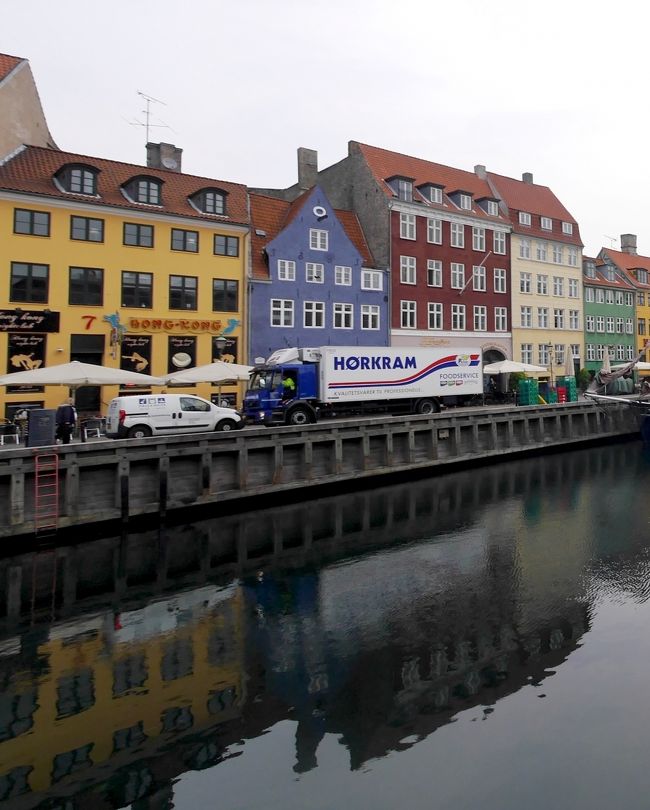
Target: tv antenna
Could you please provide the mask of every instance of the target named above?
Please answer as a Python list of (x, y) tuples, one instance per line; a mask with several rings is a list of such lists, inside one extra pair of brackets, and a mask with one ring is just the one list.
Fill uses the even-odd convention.
[(142, 112), (145, 118), (144, 122), (137, 119), (137, 118), (129, 122), (131, 125), (144, 127), (146, 131), (146, 142), (149, 143), (150, 137), (150, 128), (167, 128), (173, 130), (169, 125), (159, 119), (161, 123), (151, 123), (151, 104), (161, 104), (166, 107), (166, 103), (139, 90), (136, 92), (144, 99), (146, 107)]
[(619, 241), (618, 240), (617, 238), (606, 235), (603, 237), (610, 240), (610, 248), (613, 249), (614, 247), (615, 242)]

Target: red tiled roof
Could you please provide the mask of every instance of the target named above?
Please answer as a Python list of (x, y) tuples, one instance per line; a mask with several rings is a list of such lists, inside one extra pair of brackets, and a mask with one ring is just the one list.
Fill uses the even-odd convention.
[(616, 266), (623, 270), (633, 285), (644, 289), (650, 288), (650, 282), (646, 283), (639, 282), (632, 272), (633, 270), (638, 268), (646, 270), (650, 273), (650, 257), (629, 254), (625, 252), (613, 250), (609, 248), (602, 248), (599, 255), (608, 257)]
[[(527, 182), (489, 172), (488, 176), (508, 207), (514, 231), (519, 234), (533, 236), (560, 241), (578, 246), (582, 246), (577, 222), (555, 195), (549, 187)], [(518, 223), (518, 212), (525, 212), (534, 216), (531, 226), (523, 226)], [(543, 229), (535, 220), (543, 216), (553, 220), (553, 231)], [(562, 222), (572, 223), (574, 232), (570, 235), (562, 233)]]
[(24, 59), (6, 54), (0, 54), (0, 82), (19, 64), (24, 61)]
[[(158, 214), (170, 214), (218, 223), (248, 224), (247, 193), (244, 185), (105, 159), (69, 153), (43, 147), (27, 146), (0, 167), (0, 189), (79, 202), (150, 212), (154, 216)], [(62, 192), (52, 178), (63, 166), (80, 163), (98, 170), (97, 197)], [(144, 205), (129, 201), (122, 193), (121, 187), (131, 179), (143, 175), (162, 180), (162, 206)], [(213, 216), (199, 212), (188, 202), (188, 197), (207, 187), (215, 187), (227, 193), (227, 216)]]
[[(252, 277), (258, 279), (269, 279), (269, 269), (264, 257), (264, 248), (273, 239), (295, 218), (306, 196), (312, 192), (311, 188), (291, 202), (255, 193), (250, 194), (252, 229)], [(350, 240), (361, 255), (364, 267), (374, 267), (374, 262), (356, 214), (345, 210), (333, 209), (336, 215)], [(257, 231), (262, 231), (265, 235), (258, 235)]]
[[(450, 192), (461, 190), (473, 195), (473, 199), (490, 198), (494, 199), (494, 195), (488, 183), (474, 173), (435, 163), (429, 161), (353, 141), (358, 147), (374, 176), (382, 186), (386, 195), (391, 198), (395, 196), (390, 188), (384, 181), (395, 176), (401, 176), (413, 179), (414, 188), (428, 183), (444, 186), (443, 201)], [(420, 201), (434, 209), (450, 209), (455, 213), (471, 213), (462, 211), (447, 197), (445, 205), (437, 205), (426, 200), (422, 197)], [(490, 217), (478, 206), (473, 206), (471, 214), (488, 219), (504, 220), (498, 217)]]

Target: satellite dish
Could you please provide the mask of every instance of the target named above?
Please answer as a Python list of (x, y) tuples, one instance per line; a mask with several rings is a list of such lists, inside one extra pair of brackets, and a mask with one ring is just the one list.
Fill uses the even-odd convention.
[(168, 169), (175, 169), (179, 166), (176, 160), (170, 157), (164, 157), (161, 162), (164, 167)]

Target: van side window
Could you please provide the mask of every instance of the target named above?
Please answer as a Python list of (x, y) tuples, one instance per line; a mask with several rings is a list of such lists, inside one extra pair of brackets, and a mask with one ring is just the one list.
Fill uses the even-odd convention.
[(190, 411), (194, 412), (199, 411), (210, 411), (210, 404), (195, 398), (181, 396), (180, 399), (181, 411)]

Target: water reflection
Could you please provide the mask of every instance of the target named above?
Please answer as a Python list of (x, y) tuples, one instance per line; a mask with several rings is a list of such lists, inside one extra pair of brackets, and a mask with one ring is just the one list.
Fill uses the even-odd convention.
[(648, 462), (633, 444), (533, 459), (291, 506), (207, 521), (161, 533), (115, 538), (1, 560), (0, 713), (0, 800), (18, 808), (172, 807), (174, 779), (185, 772), (210, 768), (247, 752), (246, 743), (287, 718), (295, 723), (294, 749), (287, 753), (287, 770), (300, 775), (319, 767), (319, 747), (325, 734), (335, 734), (347, 751), (348, 767), (355, 770), (372, 760), (413, 747), (468, 707), (481, 706), (485, 718), (500, 699), (531, 683), (540, 684), (560, 668), (591, 626), (593, 607), (601, 594), (621, 590), (639, 600), (647, 599), (647, 519), (634, 503), (648, 482)]

